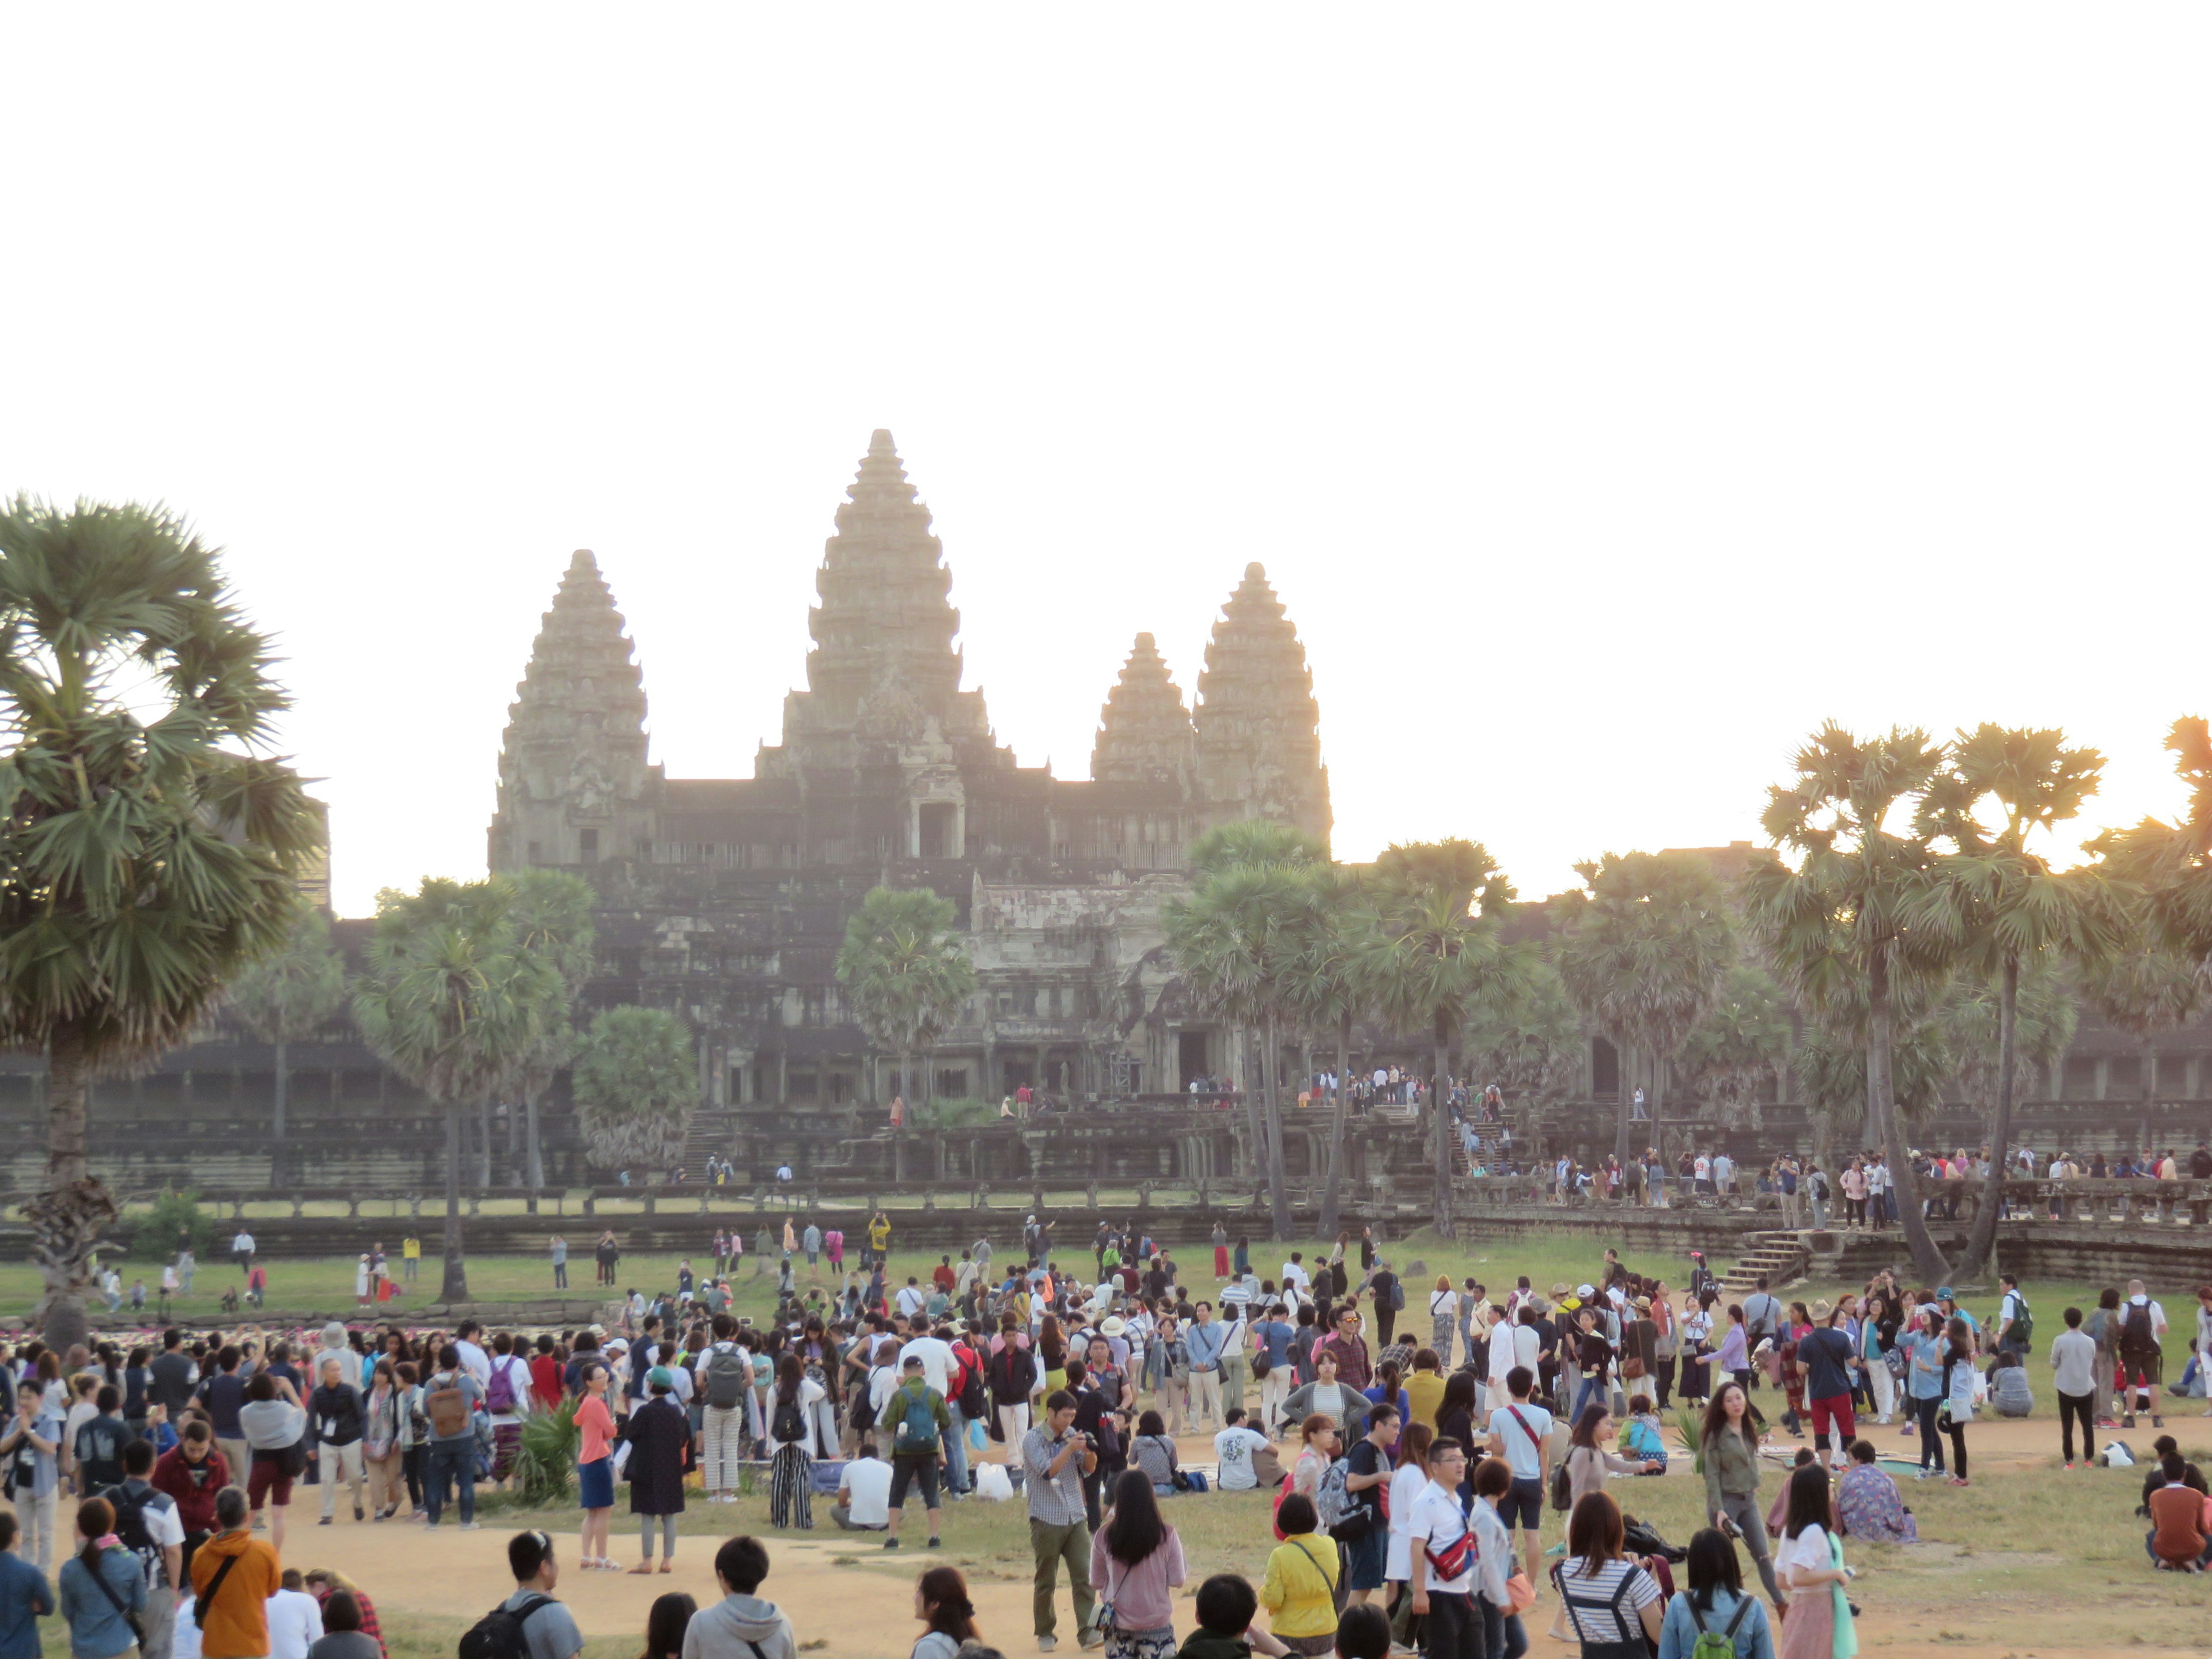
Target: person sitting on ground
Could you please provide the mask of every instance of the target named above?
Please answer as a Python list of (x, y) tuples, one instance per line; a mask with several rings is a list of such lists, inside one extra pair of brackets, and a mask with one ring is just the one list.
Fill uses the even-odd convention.
[(682, 1659), (798, 1659), (798, 1644), (791, 1620), (775, 1605), (755, 1594), (769, 1571), (769, 1555), (763, 1542), (746, 1534), (725, 1540), (715, 1556), (715, 1576), (725, 1598), (695, 1614), (685, 1633)]
[(1389, 1619), (1379, 1605), (1363, 1602), (1346, 1607), (1338, 1620), (1334, 1638), (1334, 1650), (1340, 1659), (1388, 1659), (1392, 1644)]
[[(2150, 1496), (2166, 1484), (2162, 1466), (2166, 1460), (2179, 1456), (2178, 1443), (2172, 1436), (2161, 1434), (2152, 1442), (2152, 1459), (2142, 1483), (2141, 1500), (2136, 1512), (2138, 1518), (2148, 1518), (2150, 1513), (2148, 1506)], [(2184, 1483), (2202, 1494), (2212, 1497), (2212, 1486), (2195, 1462), (2184, 1461)]]
[(684, 1635), (696, 1610), (696, 1600), (684, 1592), (667, 1592), (657, 1597), (648, 1608), (644, 1649), (640, 1659), (680, 1659)]
[(893, 1475), (890, 1466), (875, 1456), (872, 1447), (864, 1441), (841, 1472), (836, 1504), (830, 1512), (834, 1523), (844, 1530), (887, 1531), (889, 1523), (889, 1496)]
[(2149, 1497), (2148, 1504), (2153, 1527), (2146, 1537), (2146, 1548), (2154, 1565), (2160, 1570), (2202, 1572), (2212, 1557), (2212, 1538), (2208, 1538), (2203, 1522), (2204, 1498), (2185, 1485), (2185, 1468), (2179, 1455), (2168, 1455), (2160, 1467), (2165, 1483)]
[(1836, 1510), (1840, 1528), (1846, 1535), (1868, 1542), (1908, 1543), (1917, 1542), (1917, 1522), (1910, 1510), (1904, 1506), (1894, 1478), (1879, 1467), (1875, 1446), (1869, 1440), (1858, 1438), (1849, 1447), (1850, 1463), (1837, 1483)]
[(922, 1572), (917, 1583), (915, 1603), (915, 1617), (925, 1624), (925, 1632), (911, 1650), (909, 1659), (957, 1659), (963, 1651), (972, 1652), (978, 1638), (974, 1607), (963, 1577), (956, 1567), (939, 1566)]
[[(378, 1651), (376, 1659), (389, 1659), (374, 1604), (360, 1585), (335, 1568), (319, 1566), (308, 1568), (304, 1576), (304, 1586), (322, 1607), (325, 1635), (341, 1628), (356, 1632), (373, 1641)], [(333, 1598), (342, 1592), (351, 1599), (356, 1623), (342, 1628), (331, 1623)]]
[(1990, 1380), (1991, 1404), (1996, 1416), (2016, 1419), (2027, 1417), (2033, 1412), (2034, 1398), (2028, 1376), (2018, 1352), (2008, 1350), (1997, 1354)]
[(270, 1633), (270, 1659), (306, 1659), (309, 1650), (325, 1635), (320, 1602), (307, 1591), (301, 1572), (288, 1567), (282, 1571), (279, 1590), (270, 1598), (266, 1611)]
[(1221, 1573), (1203, 1582), (1194, 1601), (1199, 1627), (1182, 1641), (1176, 1659), (1244, 1659), (1255, 1651), (1273, 1659), (1281, 1659), (1290, 1650), (1270, 1634), (1252, 1626), (1259, 1607), (1257, 1595), (1243, 1576)]
[[(1647, 1466), (1645, 1473), (1664, 1474), (1668, 1457), (1660, 1421), (1651, 1399), (1641, 1393), (1629, 1398), (1630, 1415), (1620, 1432), (1619, 1443), (1623, 1455), (1632, 1460), (1642, 1460)], [(1656, 1470), (1648, 1468), (1652, 1463), (1658, 1465)]]
[(1728, 1637), (1737, 1659), (1775, 1659), (1775, 1650), (1765, 1609), (1759, 1599), (1744, 1595), (1738, 1553), (1726, 1534), (1710, 1527), (1694, 1533), (1686, 1549), (1687, 1593), (1675, 1595), (1667, 1605), (1656, 1659), (1690, 1659), (1701, 1635), (1718, 1633)]
[(1149, 1478), (1158, 1496), (1170, 1496), (1176, 1491), (1179, 1466), (1175, 1442), (1165, 1432), (1164, 1422), (1158, 1412), (1147, 1410), (1138, 1418), (1136, 1434), (1130, 1444), (1128, 1461)]

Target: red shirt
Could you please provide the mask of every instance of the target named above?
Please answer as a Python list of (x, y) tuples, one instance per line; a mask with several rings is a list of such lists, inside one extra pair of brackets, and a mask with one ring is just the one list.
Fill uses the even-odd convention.
[(533, 1401), (542, 1401), (548, 1409), (562, 1398), (564, 1392), (562, 1368), (556, 1358), (549, 1354), (538, 1354), (532, 1358), (529, 1365)]
[(223, 1453), (211, 1443), (204, 1459), (197, 1467), (185, 1461), (181, 1444), (158, 1457), (149, 1484), (170, 1496), (175, 1503), (184, 1530), (212, 1533), (219, 1530), (214, 1516), (216, 1494), (230, 1482), (231, 1475)]
[(940, 1263), (933, 1272), (933, 1283), (949, 1294), (954, 1290), (957, 1283), (957, 1273), (950, 1265)]

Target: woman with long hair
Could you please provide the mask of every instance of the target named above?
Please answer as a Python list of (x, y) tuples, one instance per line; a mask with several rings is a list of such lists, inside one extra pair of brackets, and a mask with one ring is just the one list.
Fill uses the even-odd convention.
[(614, 1491), (611, 1451), (616, 1429), (606, 1400), (611, 1373), (604, 1363), (594, 1359), (583, 1371), (584, 1393), (573, 1416), (580, 1435), (577, 1459), (579, 1499), (582, 1512), (579, 1566), (583, 1570), (621, 1571), (608, 1553)]
[(1721, 1373), (1732, 1377), (1741, 1387), (1747, 1389), (1751, 1377), (1751, 1354), (1748, 1329), (1742, 1306), (1731, 1303), (1726, 1308), (1727, 1326), (1714, 1360)]
[(1498, 1509), (1499, 1500), (1513, 1490), (1515, 1478), (1510, 1466), (1503, 1457), (1486, 1457), (1468, 1478), (1474, 1498), (1467, 1519), (1476, 1538), (1480, 1569), (1472, 1607), (1483, 1620), (1485, 1659), (1521, 1659), (1530, 1645), (1516, 1607), (1513, 1581), (1519, 1577), (1522, 1600), (1533, 1602), (1534, 1590), (1515, 1561), (1511, 1534)]
[(1706, 1491), (1705, 1508), (1714, 1527), (1725, 1534), (1732, 1528), (1751, 1553), (1765, 1590), (1778, 1608), (1787, 1607), (1768, 1553), (1764, 1516), (1757, 1497), (1760, 1479), (1758, 1431), (1743, 1385), (1737, 1381), (1720, 1382), (1705, 1413), (1700, 1432), (1700, 1453)]
[(135, 1650), (137, 1638), (129, 1615), (144, 1609), (146, 1596), (144, 1576), (136, 1555), (114, 1540), (115, 1511), (105, 1498), (85, 1498), (77, 1510), (77, 1530), (82, 1541), (78, 1553), (63, 1564), (58, 1577), (58, 1607), (69, 1628), (71, 1659), (110, 1659)]
[(1459, 1297), (1452, 1287), (1449, 1275), (1439, 1273), (1428, 1298), (1432, 1323), (1432, 1345), (1445, 1366), (1449, 1367), (1459, 1309)]
[(974, 1617), (975, 1609), (962, 1573), (952, 1566), (939, 1566), (925, 1571), (917, 1581), (915, 1601), (915, 1616), (926, 1627), (911, 1650), (910, 1659), (955, 1659), (964, 1644), (980, 1640)]
[(1738, 1659), (1775, 1659), (1771, 1627), (1763, 1604), (1743, 1594), (1738, 1556), (1731, 1541), (1720, 1531), (1706, 1527), (1692, 1535), (1685, 1566), (1688, 1590), (1668, 1602), (1660, 1638), (1657, 1659), (1689, 1659), (1700, 1634), (1720, 1633), (1728, 1636)]
[(1887, 1360), (1895, 1342), (1896, 1328), (1887, 1297), (1879, 1292), (1870, 1291), (1862, 1303), (1858, 1346), (1863, 1373), (1877, 1418), (1877, 1426), (1891, 1424), (1895, 1409), (1896, 1376)]
[(1066, 1388), (1066, 1344), (1058, 1318), (1048, 1312), (1042, 1316), (1037, 1335), (1036, 1352), (1042, 1374), (1037, 1392), (1041, 1395), (1048, 1395)]
[(1664, 1464), (1625, 1458), (1608, 1449), (1607, 1444), (1617, 1433), (1609, 1407), (1595, 1401), (1586, 1406), (1574, 1425), (1565, 1460), (1572, 1496), (1577, 1500), (1589, 1492), (1604, 1491), (1611, 1474), (1637, 1474), (1662, 1472)]
[(1436, 1437), (1456, 1440), (1472, 1460), (1475, 1455), (1478, 1379), (1473, 1370), (1456, 1370), (1446, 1378), (1444, 1391), (1437, 1409)]
[[(1404, 1427), (1395, 1450), (1396, 1465), (1389, 1480), (1385, 1508), (1389, 1518), (1384, 1573), (1388, 1606), (1396, 1611), (1410, 1582), (1412, 1540), (1409, 1527), (1414, 1501), (1425, 1488), (1428, 1479), (1428, 1453), (1437, 1437), (1426, 1424), (1413, 1421)], [(1401, 1626), (1396, 1632), (1402, 1643), (1405, 1632)]]
[(1968, 1485), (1964, 1428), (1973, 1419), (1975, 1377), (1972, 1335), (1963, 1318), (1953, 1317), (1943, 1328), (1945, 1398), (1939, 1402), (1938, 1421), (1949, 1435), (1954, 1455), (1952, 1484), (1963, 1488)]
[(1340, 1451), (1340, 1444), (1336, 1422), (1327, 1414), (1316, 1413), (1305, 1418), (1301, 1425), (1301, 1450), (1291, 1470), (1291, 1490), (1310, 1498), (1316, 1498), (1321, 1480)]
[(697, 1609), (695, 1599), (685, 1592), (669, 1592), (657, 1597), (649, 1608), (645, 1633), (644, 1645), (640, 1659), (681, 1659), (685, 1635), (691, 1620)]
[(1172, 1659), (1178, 1644), (1173, 1627), (1172, 1592), (1185, 1582), (1186, 1565), (1180, 1537), (1161, 1515), (1152, 1482), (1133, 1468), (1122, 1474), (1112, 1488), (1109, 1504), (1091, 1547), (1090, 1581), (1103, 1605), (1111, 1608), (1111, 1622), (1104, 1629), (1107, 1659)]
[(1907, 1354), (1906, 1391), (1911, 1418), (1907, 1427), (1918, 1435), (1920, 1478), (1941, 1477), (1947, 1472), (1937, 1420), (1947, 1388), (1946, 1346), (1941, 1334), (1938, 1312), (1932, 1305), (1916, 1308), (1911, 1334), (1899, 1335), (1898, 1345)]
[(362, 1451), (368, 1487), (369, 1506), (376, 1522), (388, 1520), (396, 1511), (404, 1483), (404, 1472), (409, 1414), (405, 1392), (400, 1388), (392, 1361), (378, 1358), (362, 1413)]
[(1780, 1659), (1832, 1659), (1835, 1651), (1855, 1651), (1856, 1642), (1839, 1645), (1838, 1638), (1849, 1632), (1851, 1615), (1843, 1587), (1848, 1577), (1831, 1512), (1829, 1473), (1816, 1462), (1796, 1469), (1789, 1483), (1787, 1514), (1777, 1561), (1793, 1593), (1780, 1644)]
[(804, 1362), (796, 1352), (785, 1352), (776, 1362), (776, 1376), (768, 1406), (768, 1437), (773, 1446), (770, 1476), (769, 1520), (772, 1527), (811, 1529), (811, 1464), (816, 1453), (816, 1409), (827, 1395), (823, 1386), (805, 1376)]
[(1562, 1611), (1586, 1659), (1626, 1659), (1647, 1653), (1646, 1642), (1656, 1643), (1662, 1626), (1662, 1592), (1639, 1559), (1625, 1554), (1625, 1522), (1620, 1509), (1608, 1492), (1588, 1492), (1577, 1502), (1570, 1517), (1566, 1555), (1553, 1566), (1552, 1577), (1562, 1596)]

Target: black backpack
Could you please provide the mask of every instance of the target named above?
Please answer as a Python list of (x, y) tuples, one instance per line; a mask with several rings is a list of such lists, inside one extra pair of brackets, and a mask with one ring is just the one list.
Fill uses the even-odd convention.
[(102, 1494), (114, 1511), (114, 1532), (121, 1543), (138, 1558), (150, 1587), (164, 1583), (166, 1570), (163, 1551), (152, 1539), (143, 1515), (147, 1508), (173, 1508), (173, 1499), (169, 1494), (149, 1488), (142, 1497), (133, 1495), (125, 1484), (106, 1489)]
[(528, 1618), (554, 1599), (542, 1595), (532, 1595), (518, 1608), (510, 1609), (503, 1604), (484, 1615), (459, 1638), (458, 1659), (531, 1659), (523, 1628)]
[(791, 1444), (805, 1439), (806, 1430), (795, 1392), (793, 1397), (787, 1400), (778, 1395), (771, 1422), (771, 1438), (779, 1444)]
[(963, 1418), (970, 1421), (984, 1419), (988, 1414), (989, 1401), (980, 1360), (973, 1360), (963, 1365), (964, 1377), (957, 1403)]

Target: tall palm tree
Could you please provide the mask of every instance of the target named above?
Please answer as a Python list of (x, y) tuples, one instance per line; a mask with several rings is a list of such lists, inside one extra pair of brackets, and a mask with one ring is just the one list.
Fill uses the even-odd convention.
[[(1668, 1062), (1711, 1006), (1721, 975), (1736, 959), (1735, 933), (1721, 884), (1709, 862), (1693, 853), (1632, 853), (1577, 865), (1587, 891), (1571, 896), (1569, 924), (1559, 947), (1557, 962), (1570, 994), (1619, 1048), (1641, 1057), (1650, 1067), (1653, 1119), (1661, 1109)], [(1620, 1091), (1614, 1157), (1625, 1164), (1631, 1156), (1632, 1092), (1624, 1076)]]
[(1370, 1006), (1363, 967), (1375, 948), (1373, 911), (1365, 905), (1357, 874), (1340, 866), (1317, 864), (1306, 874), (1282, 985), (1285, 1000), (1296, 1020), (1310, 1032), (1328, 1031), (1334, 1034), (1334, 1085), (1328, 1157), (1320, 1210), (1319, 1237), (1333, 1238), (1340, 1222), (1350, 1047), (1352, 1027)]
[(1497, 1083), (1508, 1101), (1547, 1105), (1567, 1099), (1574, 1086), (1583, 1047), (1581, 1018), (1553, 963), (1538, 957), (1527, 963), (1524, 972), (1487, 986), (1472, 1005), (1461, 1046), (1471, 1089)]
[(2109, 952), (2084, 964), (2081, 979), (2089, 1005), (2110, 1024), (2134, 1037), (2140, 1047), (2140, 1088), (2146, 1106), (2155, 1099), (2155, 1039), (2159, 1034), (2186, 1024), (2207, 1000), (2208, 984), (2204, 971), (2185, 957), (2168, 948), (2149, 900), (2141, 897), (2129, 906), (2127, 926), (2119, 944)]
[(1529, 973), (1533, 948), (1501, 939), (1501, 922), (1512, 901), (1512, 888), (1481, 844), (1455, 839), (1388, 848), (1375, 866), (1372, 885), (1378, 927), (1365, 971), (1379, 1013), (1402, 1030), (1428, 1029), (1432, 1044), (1431, 1129), (1432, 1224), (1440, 1237), (1453, 1237), (1447, 1095), (1452, 1043), (1482, 997)]
[(321, 912), (302, 905), (293, 929), (282, 948), (245, 969), (230, 985), (226, 1000), (232, 1015), (250, 1034), (271, 1045), (273, 1062), (270, 1185), (282, 1184), (286, 1168), (289, 1046), (316, 1032), (344, 1000), (345, 978), (343, 957), (332, 943), (327, 918)]
[(1996, 987), (1999, 1028), (1997, 1071), (1986, 1188), (1955, 1273), (1975, 1276), (1993, 1260), (2015, 1097), (2019, 1010), (2023, 969), (2062, 951), (2085, 963), (2102, 958), (2118, 942), (2118, 909), (2108, 884), (2094, 869), (2054, 872), (2038, 845), (2081, 810), (2098, 788), (2104, 758), (2094, 749), (2070, 746), (2057, 729), (2009, 729), (1986, 722), (1954, 743), (1919, 802), (1915, 833), (1943, 851), (1911, 907), (1911, 925), (1937, 939), (1965, 969)]
[(1710, 1009), (1681, 1043), (1677, 1067), (1688, 1087), (1699, 1097), (1717, 1122), (1731, 1127), (1756, 1129), (1761, 1126), (1760, 1091), (1772, 1079), (1790, 1050), (1791, 1026), (1780, 990), (1768, 974), (1754, 965), (1738, 963), (1723, 975)]
[(932, 1048), (945, 1026), (952, 1023), (975, 988), (975, 971), (955, 927), (956, 907), (927, 890), (896, 890), (880, 886), (870, 891), (851, 918), (834, 968), (848, 1006), (869, 1038), (897, 1056), (902, 1097), (913, 1101), (911, 1071), (915, 1054)]
[[(1938, 1012), (1952, 1059), (1952, 1079), (1963, 1096), (1979, 1111), (1986, 1127), (1996, 1115), (2004, 1059), (2001, 985), (1964, 975), (1954, 982)], [(2022, 965), (2012, 1031), (2016, 1075), (2043, 1076), (2065, 1055), (2078, 1027), (2078, 1008), (2061, 963), (2046, 957)]]
[(694, 1040), (682, 1020), (666, 1010), (622, 1005), (595, 1015), (571, 1072), (573, 1090), (591, 1161), (601, 1168), (666, 1168), (679, 1160), (699, 1091)]
[(504, 878), (465, 884), (427, 878), (416, 896), (387, 890), (379, 895), (376, 925), (367, 950), (367, 970), (354, 993), (353, 1012), (369, 1047), (394, 1070), (422, 1090), (441, 1107), (447, 1122), (442, 1300), (467, 1299), (464, 1231), (459, 1203), (463, 1111), (520, 1067), (563, 993), (557, 976), (542, 958), (519, 949), (513, 916), (514, 887)]
[(2160, 836), (2148, 834), (2166, 828), (2152, 820), (2138, 832), (2154, 843), (2155, 855), (2148, 872), (2151, 911), (2166, 945), (2207, 971), (2212, 971), (2212, 728), (2203, 716), (2177, 720), (2165, 743), (2176, 757), (2176, 771), (2190, 789), (2189, 810), (2172, 830)]
[(512, 917), (518, 950), (538, 957), (557, 978), (561, 994), (544, 1009), (533, 1042), (523, 1057), (514, 1083), (521, 1093), (525, 1118), (525, 1183), (535, 1192), (545, 1185), (539, 1109), (544, 1094), (560, 1067), (570, 1061), (579, 1043), (573, 1017), (575, 1002), (593, 970), (595, 932), (592, 914), (594, 895), (587, 882), (571, 872), (535, 867), (513, 874)]
[(213, 553), (175, 517), (158, 508), (79, 503), (64, 510), (21, 495), (0, 509), (0, 720), (9, 747), (0, 760), (0, 1042), (46, 1055), (46, 1186), (24, 1207), (45, 1286), (33, 1316), (58, 1352), (85, 1340), (88, 1261), (116, 1206), (87, 1163), (89, 1087), (95, 1076), (129, 1073), (185, 1038), (237, 971), (283, 945), (298, 912), (297, 873), (322, 838), (321, 820), (292, 769), (264, 753), (272, 722), (289, 700), (270, 675), (268, 641), (243, 618)]
[(1929, 1283), (1941, 1282), (1948, 1270), (1918, 1206), (1898, 1112), (1893, 1062), (1896, 997), (1911, 981), (1940, 981), (1948, 976), (1951, 948), (1941, 934), (1915, 929), (1911, 921), (1931, 882), (1937, 854), (1917, 821), (1917, 807), (1943, 762), (1942, 753), (1924, 732), (1899, 728), (1864, 741), (1830, 722), (1792, 757), (1792, 781), (1772, 787), (1761, 823), (1771, 841), (1799, 860), (1755, 864), (1744, 878), (1747, 915), (1771, 960), (1801, 998), (1817, 1013), (1863, 996), (1867, 1123), (1885, 1153), (1916, 1270)]

